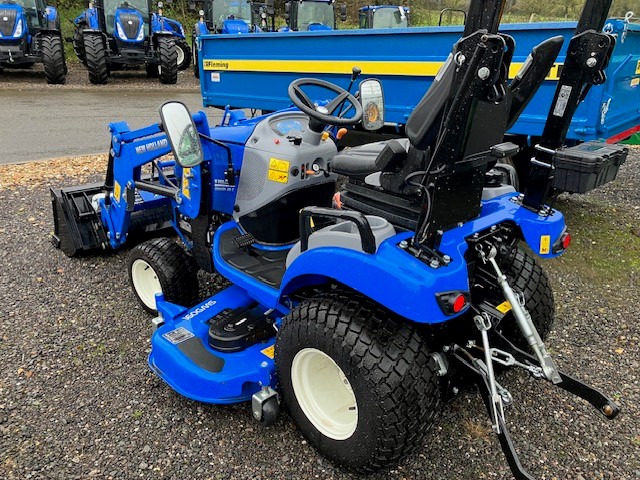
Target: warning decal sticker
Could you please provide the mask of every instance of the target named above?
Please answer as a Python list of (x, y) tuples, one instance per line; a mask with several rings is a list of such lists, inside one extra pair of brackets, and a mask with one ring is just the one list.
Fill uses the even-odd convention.
[(262, 353), (269, 358), (272, 359), (274, 358), (275, 349), (275, 345), (271, 345), (271, 346), (261, 350), (261, 354)]
[(540, 237), (540, 246), (539, 253), (542, 255), (551, 253), (550, 252), (550, 235), (544, 235)]
[(269, 168), (267, 176), (268, 180), (280, 183), (288, 183), (288, 171), (290, 166), (290, 162), (288, 161), (275, 158), (271, 158), (269, 164)]
[(114, 191), (113, 196), (115, 201), (118, 203), (120, 202), (121, 187), (119, 183), (116, 180), (114, 183)]
[(496, 310), (504, 314), (505, 314), (512, 309), (511, 304), (507, 301), (504, 302), (496, 306)]

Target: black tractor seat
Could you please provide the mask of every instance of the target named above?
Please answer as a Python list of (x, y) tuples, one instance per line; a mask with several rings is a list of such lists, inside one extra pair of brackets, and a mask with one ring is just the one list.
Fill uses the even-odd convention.
[(392, 163), (404, 161), (410, 146), (409, 138), (395, 139), (372, 143), (354, 147), (348, 147), (343, 150), (334, 157), (331, 163), (331, 170), (338, 174), (363, 180), (368, 175), (376, 172), (388, 170)]

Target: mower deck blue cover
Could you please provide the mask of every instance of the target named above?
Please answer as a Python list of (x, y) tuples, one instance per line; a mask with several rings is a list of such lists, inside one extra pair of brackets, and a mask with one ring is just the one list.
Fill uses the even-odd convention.
[(230, 404), (249, 400), (261, 387), (273, 384), (274, 363), (273, 356), (275, 337), (263, 343), (258, 343), (244, 350), (233, 353), (225, 353), (214, 350), (208, 346), (209, 320), (226, 308), (235, 308), (248, 305), (254, 301), (244, 290), (235, 286), (231, 286), (196, 306), (188, 309), (166, 302), (159, 296), (157, 301), (158, 309), (162, 314), (165, 322), (152, 336), (152, 349), (148, 361), (151, 369), (176, 391), (182, 395), (201, 402), (217, 404)]

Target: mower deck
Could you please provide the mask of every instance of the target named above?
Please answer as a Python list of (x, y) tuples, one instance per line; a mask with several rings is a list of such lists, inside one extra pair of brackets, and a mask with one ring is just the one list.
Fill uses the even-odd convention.
[(271, 385), (274, 371), (274, 358), (275, 328), (271, 338), (254, 344), (240, 351), (230, 353), (210, 348), (208, 340), (211, 320), (225, 309), (233, 309), (251, 305), (254, 301), (242, 288), (231, 286), (189, 310), (161, 300), (156, 303), (164, 321), (152, 336), (152, 349), (148, 361), (151, 368), (156, 373), (177, 392), (189, 398), (206, 403), (223, 404), (237, 403), (248, 400), (264, 386)]

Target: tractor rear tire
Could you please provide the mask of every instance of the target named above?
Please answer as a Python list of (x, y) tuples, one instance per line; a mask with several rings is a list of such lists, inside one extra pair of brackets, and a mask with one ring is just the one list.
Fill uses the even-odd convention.
[(91, 34), (89, 35), (83, 35), (84, 39), (84, 45), (86, 64), (88, 71), (90, 83), (95, 84), (106, 84), (108, 79), (108, 69), (105, 45), (101, 35)]
[(316, 449), (334, 463), (356, 472), (370, 472), (394, 464), (421, 444), (437, 413), (440, 397), (435, 365), (424, 340), (415, 327), (383, 309), (365, 297), (350, 292), (334, 291), (303, 301), (285, 317), (277, 335), (275, 358), (283, 398), (298, 428)]
[(86, 66), (86, 56), (85, 52), (83, 30), (85, 25), (84, 23), (76, 26), (74, 30), (72, 41), (74, 51), (79, 60)]
[[(517, 292), (523, 292), (525, 300), (525, 305), (531, 316), (534, 325), (543, 340), (547, 338), (553, 324), (555, 316), (555, 309), (553, 293), (546, 275), (541, 266), (531, 254), (517, 246), (507, 254), (498, 259), (498, 263), (501, 269), (506, 276), (511, 287)], [(518, 348), (529, 351), (529, 347), (517, 324), (512, 312), (509, 312), (496, 328), (501, 333)]]
[(128, 265), (129, 279), (135, 295), (142, 307), (151, 314), (156, 314), (155, 293), (164, 293), (165, 300), (184, 306), (190, 307), (197, 303), (199, 296), (199, 288), (197, 276), (198, 267), (193, 257), (174, 241), (166, 237), (152, 239), (133, 248), (129, 256)]
[(177, 60), (177, 50), (173, 38), (161, 36), (162, 37), (158, 37), (159, 75), (159, 79), (162, 84), (176, 84), (177, 82), (178, 67)]
[(177, 58), (177, 62), (178, 70), (181, 71), (186, 70), (191, 65), (192, 59), (192, 53), (191, 48), (184, 38), (175, 40)]
[(56, 34), (43, 34), (40, 39), (40, 44), (42, 52), (45, 76), (48, 84), (64, 84), (66, 77), (66, 65), (63, 46), (61, 37)]

